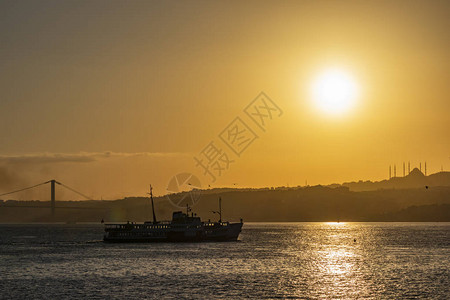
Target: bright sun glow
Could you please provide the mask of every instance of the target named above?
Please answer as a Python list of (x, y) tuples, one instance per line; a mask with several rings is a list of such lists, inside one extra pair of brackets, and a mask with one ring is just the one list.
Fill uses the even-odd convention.
[(358, 88), (355, 82), (351, 76), (343, 70), (335, 69), (329, 69), (319, 75), (313, 83), (312, 90), (313, 99), (316, 106), (321, 110), (329, 114), (338, 115), (346, 112), (354, 106), (358, 92)]

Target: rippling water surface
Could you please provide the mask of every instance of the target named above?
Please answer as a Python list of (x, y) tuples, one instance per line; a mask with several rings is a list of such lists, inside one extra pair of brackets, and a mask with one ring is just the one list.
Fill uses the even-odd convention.
[(101, 240), (103, 227), (99, 225), (0, 225), (0, 284), (1, 298), (12, 299), (46, 298), (50, 299), (73, 298), (109, 299), (140, 298), (336, 298), (375, 298), (421, 298), (450, 299), (450, 223), (245, 223), (239, 242), (219, 243), (104, 244)]

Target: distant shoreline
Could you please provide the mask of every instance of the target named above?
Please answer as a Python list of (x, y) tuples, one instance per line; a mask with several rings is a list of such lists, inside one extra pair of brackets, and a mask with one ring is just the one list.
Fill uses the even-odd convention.
[[(401, 189), (383, 189), (372, 191), (352, 191), (347, 187), (333, 187), (316, 186), (312, 187), (265, 189), (221, 189), (204, 191), (197, 203), (182, 203), (177, 207), (172, 203), (177, 203), (178, 199), (188, 199), (185, 193), (171, 195), (172, 202), (165, 197), (157, 197), (155, 210), (159, 220), (170, 220), (173, 211), (186, 210), (186, 204), (190, 204), (194, 212), (204, 220), (214, 220), (218, 217), (211, 212), (217, 209), (217, 200), (221, 196), (224, 216), (228, 220), (237, 222), (241, 218), (246, 222), (408, 222), (450, 222), (450, 186), (428, 187)], [(0, 223), (45, 223), (49, 222), (66, 223), (96, 223), (103, 219), (106, 222), (124, 222), (128, 221), (141, 222), (152, 219), (150, 210), (149, 199), (145, 197), (131, 197), (117, 200), (63, 201), (56, 201), (55, 213), (52, 217), (50, 201), (20, 201), (12, 200), (0, 202)]]

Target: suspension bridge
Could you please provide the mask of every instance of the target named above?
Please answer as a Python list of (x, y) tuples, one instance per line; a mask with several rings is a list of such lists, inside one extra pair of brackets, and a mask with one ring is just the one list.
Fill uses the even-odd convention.
[[(21, 192), (39, 187), (45, 185), (50, 184), (50, 191), (51, 199), (50, 203), (51, 213), (52, 218), (56, 217), (55, 216), (55, 212), (56, 208), (61, 209), (59, 208), (70, 209), (108, 209), (104, 207), (70, 207), (60, 206), (56, 207), (56, 184), (68, 190), (81, 196), (87, 200), (93, 200), (92, 198), (58, 181), (53, 179), (48, 181), (44, 182), (31, 186), (19, 189), (5, 193), (0, 194), (0, 197), (18, 193)], [(48, 206), (26, 205), (3, 205), (1, 207), (27, 208), (48, 208)]]

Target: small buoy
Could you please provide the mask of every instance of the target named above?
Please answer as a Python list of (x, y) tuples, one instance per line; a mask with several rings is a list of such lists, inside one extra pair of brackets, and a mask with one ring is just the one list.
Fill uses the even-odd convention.
[(354, 242), (356, 242), (356, 239), (354, 239)]

